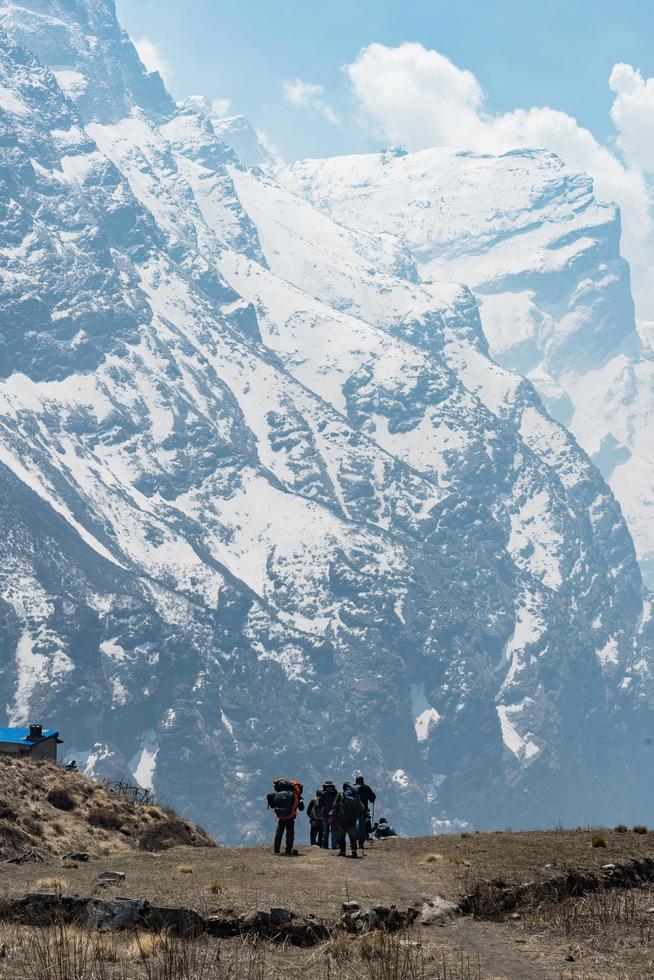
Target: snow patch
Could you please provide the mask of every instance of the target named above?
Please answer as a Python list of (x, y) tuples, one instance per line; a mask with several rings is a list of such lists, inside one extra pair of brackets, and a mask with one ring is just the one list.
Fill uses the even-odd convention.
[(0, 85), (0, 109), (4, 110), (14, 115), (27, 116), (30, 114), (30, 108), (23, 102), (10, 90)]
[(392, 776), (392, 781), (395, 785), (401, 789), (406, 789), (409, 787), (410, 783), (409, 777), (403, 769), (397, 769)]
[(603, 667), (616, 666), (619, 662), (619, 646), (616, 639), (613, 635), (607, 641), (602, 648), (596, 649), (596, 655)]
[(78, 99), (86, 90), (88, 86), (87, 79), (78, 71), (66, 69), (62, 69), (53, 71), (59, 85), (65, 95), (73, 100)]
[(30, 719), (33, 695), (39, 685), (53, 686), (60, 677), (74, 670), (74, 665), (68, 656), (61, 650), (45, 653), (37, 652), (38, 641), (28, 630), (24, 630), (18, 642), (15, 653), (15, 659), (17, 678), (14, 704), (13, 708), (7, 707), (10, 725), (26, 724)]
[(156, 769), (156, 764), (159, 747), (154, 731), (150, 729), (143, 733), (140, 748), (128, 764), (130, 770), (136, 782), (145, 789), (153, 791), (154, 787), (154, 780)]
[(125, 649), (116, 642), (117, 637), (113, 639), (101, 642), (99, 647), (101, 652), (106, 656), (114, 660), (119, 661), (125, 660)]
[(441, 719), (441, 715), (438, 712), (429, 702), (426, 697), (424, 683), (410, 684), (410, 689), (415, 731), (418, 742), (423, 742), (427, 741), (431, 732)]
[(520, 735), (516, 726), (527, 708), (534, 703), (532, 698), (526, 698), (519, 703), (508, 705), (497, 705), (496, 709), (499, 717), (503, 741), (506, 746), (524, 766), (530, 765), (542, 751), (528, 732), (524, 737)]

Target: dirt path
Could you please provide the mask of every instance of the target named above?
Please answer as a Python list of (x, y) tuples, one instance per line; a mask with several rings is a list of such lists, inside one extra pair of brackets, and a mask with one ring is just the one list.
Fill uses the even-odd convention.
[[(456, 918), (444, 925), (417, 927), (419, 939), (426, 946), (445, 946), (449, 948), (451, 962), (469, 961), (474, 968), (479, 962), (483, 980), (566, 980), (571, 975), (562, 962), (560, 969), (544, 965), (522, 933), (516, 934), (503, 923), (485, 922), (466, 916)], [(399, 905), (412, 905), (447, 893), (449, 882), (444, 874), (441, 880), (437, 870), (429, 882), (411, 880), (405, 869), (391, 865), (383, 858), (389, 853), (373, 847), (362, 860), (339, 859), (313, 849), (303, 857), (303, 874), (324, 875), (325, 861), (333, 861), (334, 877), (338, 879), (344, 898), (362, 899), (361, 890), (375, 902), (386, 902), (392, 895), (392, 900)]]
[[(446, 946), (451, 950), (451, 962), (457, 962), (460, 958), (474, 966), (480, 962), (483, 980), (559, 980), (567, 975), (564, 970), (546, 968), (540, 964), (522, 936), (516, 938), (500, 923), (481, 922), (468, 917), (459, 917), (443, 925), (417, 927), (420, 939), (425, 946)], [(411, 881), (404, 870), (388, 864), (380, 847), (373, 847), (362, 860), (356, 862), (312, 849), (302, 859), (302, 875), (324, 875), (325, 862), (329, 861), (333, 872), (333, 881), (342, 891), (344, 899), (366, 900), (364, 896), (378, 903), (388, 901), (390, 896), (397, 905), (412, 905), (448, 892), (448, 881), (440, 881), (437, 871), (429, 883)]]
[(544, 966), (530, 949), (524, 940), (518, 944), (501, 923), (486, 923), (467, 917), (457, 919), (439, 930), (441, 939), (455, 950), (461, 950), (473, 964), (480, 962), (483, 980), (566, 980), (570, 975), (569, 971), (565, 971), (562, 964), (560, 969)]

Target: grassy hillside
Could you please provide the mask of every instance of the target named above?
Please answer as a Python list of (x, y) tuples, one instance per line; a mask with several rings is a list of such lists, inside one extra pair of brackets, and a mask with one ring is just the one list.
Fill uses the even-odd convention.
[(84, 851), (93, 856), (137, 849), (160, 850), (176, 845), (211, 846), (215, 843), (204, 831), (157, 805), (136, 806), (107, 789), (104, 785), (50, 763), (36, 763), (0, 755), (0, 861), (25, 854), (34, 850), (45, 856), (59, 856), (76, 851)]

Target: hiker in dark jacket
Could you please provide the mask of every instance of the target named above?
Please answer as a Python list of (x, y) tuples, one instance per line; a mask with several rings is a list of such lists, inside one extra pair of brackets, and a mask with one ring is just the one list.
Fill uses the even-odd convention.
[(375, 804), (376, 798), (376, 794), (365, 782), (363, 775), (357, 775), (355, 783), (359, 796), (364, 807), (364, 813), (357, 822), (357, 837), (360, 849), (363, 850), (365, 844), (370, 838), (370, 832), (372, 825), (370, 810), (370, 806)]
[(310, 820), (310, 842), (311, 846), (315, 846), (322, 847), (324, 823), (324, 814), (323, 795), (322, 790), (318, 789), (314, 798), (309, 802), (306, 813)]
[(357, 821), (365, 811), (356, 787), (344, 782), (342, 792), (337, 796), (334, 806), (338, 834), (339, 856), (346, 857), (346, 838), (349, 838), (352, 858), (358, 858)]
[(332, 849), (336, 849), (338, 845), (337, 840), (337, 831), (334, 818), (332, 815), (335, 801), (337, 797), (338, 792), (333, 782), (329, 780), (325, 780), (322, 788), (323, 800), (323, 830), (322, 847), (327, 850), (330, 845), (330, 839)]
[(393, 828), (387, 822), (386, 818), (382, 817), (375, 825), (373, 829), (373, 835), (378, 839), (393, 837), (396, 837), (397, 835)]
[(304, 811), (304, 803), (302, 797), (302, 783), (284, 778), (273, 780), (273, 792), (267, 795), (268, 807), (274, 811), (278, 819), (278, 823), (274, 840), (274, 853), (279, 855), (284, 834), (286, 835), (285, 854), (289, 856), (298, 856), (298, 851), (294, 849), (295, 827), (295, 821), (298, 811)]

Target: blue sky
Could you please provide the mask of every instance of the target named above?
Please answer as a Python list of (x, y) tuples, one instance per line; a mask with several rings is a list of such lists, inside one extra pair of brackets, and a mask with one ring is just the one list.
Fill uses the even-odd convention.
[[(273, 140), (287, 158), (356, 150), (379, 144), (357, 123), (357, 114), (342, 66), (352, 62), (360, 49), (374, 41), (390, 46), (414, 40), (451, 58), (460, 68), (472, 69), (487, 97), (486, 108), (493, 112), (544, 104), (570, 113), (604, 142), (611, 134), (609, 76), (615, 62), (628, 62), (648, 76), (654, 75), (654, 3), (650, 0), (547, 0), (367, 0), (271, 0), (117, 0), (119, 17), (132, 36), (149, 38), (171, 66), (170, 88), (178, 99), (194, 93), (230, 99), (234, 110), (245, 114)], [(325, 99), (345, 125), (334, 126), (317, 112), (299, 112), (282, 99), (282, 82), (297, 77), (325, 88)]]

